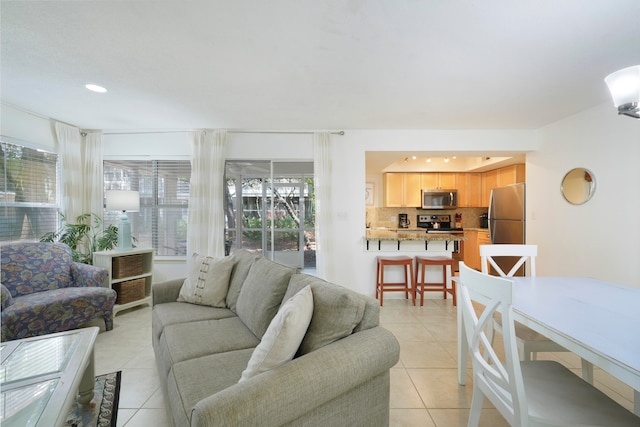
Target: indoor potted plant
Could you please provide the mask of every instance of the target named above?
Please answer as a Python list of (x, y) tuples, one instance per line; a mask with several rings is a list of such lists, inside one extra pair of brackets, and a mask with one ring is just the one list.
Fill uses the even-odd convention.
[[(60, 213), (63, 224), (59, 230), (47, 233), (40, 238), (40, 242), (60, 242), (66, 244), (71, 248), (74, 261), (89, 264), (93, 264), (93, 252), (97, 251), (113, 249), (117, 246), (118, 234), (118, 228), (114, 225), (110, 225), (105, 228), (103, 220), (99, 216), (86, 213), (77, 217), (75, 223), (68, 223), (64, 215)], [(93, 216), (93, 224), (90, 223)]]

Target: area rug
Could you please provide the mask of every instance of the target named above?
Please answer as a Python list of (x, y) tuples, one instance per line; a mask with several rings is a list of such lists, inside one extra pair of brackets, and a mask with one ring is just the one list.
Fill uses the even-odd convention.
[(66, 426), (71, 427), (116, 427), (121, 379), (121, 371), (111, 373), (95, 377), (94, 395), (93, 399), (88, 403), (83, 405), (77, 402), (72, 407), (66, 421)]

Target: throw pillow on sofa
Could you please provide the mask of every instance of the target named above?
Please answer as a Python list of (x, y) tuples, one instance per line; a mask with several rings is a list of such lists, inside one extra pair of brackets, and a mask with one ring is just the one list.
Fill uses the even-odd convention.
[(233, 260), (228, 257), (216, 258), (201, 255), (194, 253), (189, 261), (188, 270), (188, 275), (184, 282), (179, 294), (177, 301), (222, 308), (226, 307), (226, 297), (229, 285), (230, 277), (233, 266)]
[(291, 275), (297, 270), (261, 257), (254, 261), (245, 280), (237, 300), (236, 313), (251, 332), (261, 340), (270, 322), (275, 316), (283, 300)]
[(350, 335), (362, 320), (365, 310), (365, 300), (354, 292), (345, 292), (343, 287), (306, 274), (294, 274), (291, 278), (288, 289), (284, 297), (284, 301), (304, 287), (311, 286), (314, 300), (314, 314), (297, 355), (303, 355)]
[(243, 372), (239, 383), (252, 377), (275, 368), (293, 359), (305, 335), (313, 314), (314, 301), (310, 286), (306, 286), (283, 304), (278, 312), (269, 325), (260, 343), (254, 350), (246, 368)]

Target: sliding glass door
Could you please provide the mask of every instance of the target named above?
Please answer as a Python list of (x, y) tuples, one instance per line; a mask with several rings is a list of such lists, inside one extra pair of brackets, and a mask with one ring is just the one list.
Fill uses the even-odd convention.
[(315, 231), (313, 191), (313, 163), (307, 162), (228, 161), (226, 165), (225, 209), (226, 219), (226, 249), (229, 254), (236, 249), (243, 248), (256, 251), (277, 262), (301, 268), (315, 268)]

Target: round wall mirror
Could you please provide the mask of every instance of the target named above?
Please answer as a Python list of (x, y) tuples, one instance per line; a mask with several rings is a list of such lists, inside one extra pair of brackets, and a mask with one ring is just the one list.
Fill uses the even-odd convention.
[(562, 181), (561, 190), (564, 197), (570, 204), (578, 205), (586, 203), (594, 194), (596, 186), (595, 178), (592, 172), (585, 168), (574, 168), (565, 175)]

